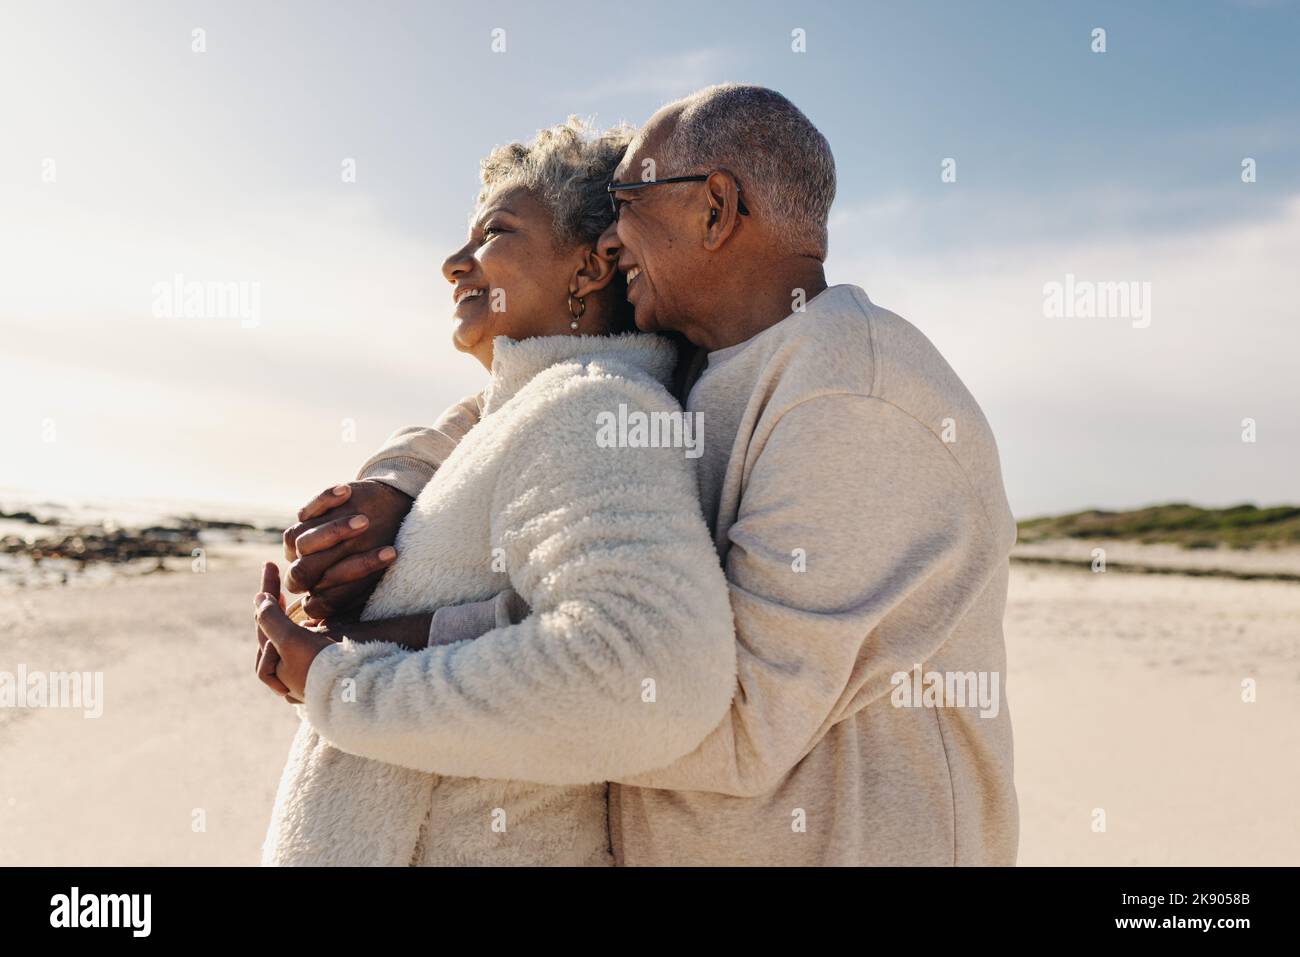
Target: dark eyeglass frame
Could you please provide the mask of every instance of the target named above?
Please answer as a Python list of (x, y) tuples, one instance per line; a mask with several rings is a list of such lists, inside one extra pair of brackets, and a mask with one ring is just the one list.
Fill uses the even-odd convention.
[[(618, 219), (620, 201), (614, 193), (641, 189), (652, 186), (688, 182), (704, 182), (710, 177), (711, 173), (672, 177), (636, 182), (620, 183), (612, 180), (606, 188), (610, 196), (613, 212), (616, 220)], [(737, 180), (737, 190), (738, 194), (737, 211), (742, 215), (749, 215), (749, 211), (744, 202), (739, 182)]]

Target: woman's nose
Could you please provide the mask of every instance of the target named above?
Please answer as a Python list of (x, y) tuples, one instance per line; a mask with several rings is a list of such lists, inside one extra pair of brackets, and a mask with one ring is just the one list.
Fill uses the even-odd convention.
[(442, 273), (449, 282), (455, 283), (459, 277), (471, 271), (474, 262), (463, 248), (447, 256), (442, 265)]

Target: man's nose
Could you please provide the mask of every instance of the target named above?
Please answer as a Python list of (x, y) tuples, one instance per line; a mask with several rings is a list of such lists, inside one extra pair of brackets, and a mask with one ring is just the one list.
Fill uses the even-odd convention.
[(616, 220), (611, 222), (598, 239), (596, 247), (598, 254), (616, 263), (623, 247), (617, 232), (618, 222)]

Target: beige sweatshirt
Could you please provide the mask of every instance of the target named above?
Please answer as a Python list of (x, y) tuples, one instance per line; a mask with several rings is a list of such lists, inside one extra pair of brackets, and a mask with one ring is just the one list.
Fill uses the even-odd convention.
[[(729, 582), (737, 639), (738, 685), (728, 715), (697, 749), (660, 770), (611, 778), (609, 824), (620, 864), (945, 865), (1014, 864), (1019, 836), (1002, 625), (1014, 524), (1004, 493), (995, 441), (976, 402), (930, 342), (905, 320), (871, 303), (858, 287), (835, 285), (789, 317), (743, 343), (713, 352), (686, 405), (703, 416), (703, 454), (698, 472), (702, 505)], [(409, 434), (378, 457), (425, 459)]]

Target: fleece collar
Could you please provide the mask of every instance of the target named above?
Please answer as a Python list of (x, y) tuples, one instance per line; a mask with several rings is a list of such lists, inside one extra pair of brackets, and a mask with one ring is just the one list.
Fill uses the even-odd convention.
[(666, 338), (652, 334), (624, 333), (612, 336), (566, 335), (534, 337), (519, 341), (500, 335), (494, 339), (491, 380), (485, 392), (483, 406), (485, 416), (500, 407), (544, 369), (562, 362), (599, 359), (612, 365), (618, 364), (648, 373), (663, 385), (669, 385), (676, 360), (676, 350)]

